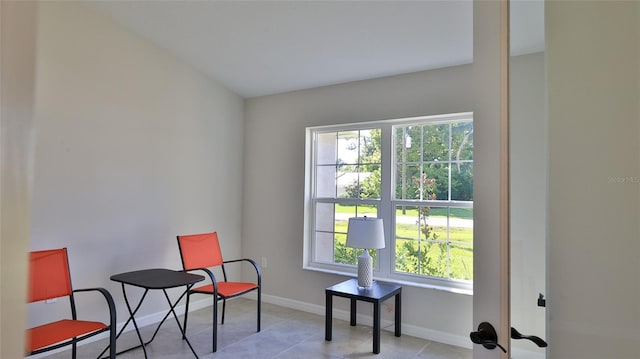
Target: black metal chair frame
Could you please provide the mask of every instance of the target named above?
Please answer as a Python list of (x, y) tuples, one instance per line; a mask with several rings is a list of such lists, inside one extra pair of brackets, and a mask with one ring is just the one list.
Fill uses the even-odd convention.
[[(74, 293), (91, 292), (97, 291), (103, 295), (107, 303), (109, 310), (109, 325), (102, 329), (52, 345), (37, 349), (28, 353), (28, 356), (39, 354), (60, 348), (70, 345), (72, 346), (72, 358), (76, 359), (77, 353), (77, 343), (86, 339), (97, 335), (104, 332), (109, 331), (109, 359), (116, 359), (116, 310), (114, 301), (109, 291), (103, 288), (98, 287), (92, 288), (72, 289), (71, 294), (68, 296), (71, 310), (72, 320), (78, 320), (77, 315)], [(67, 260), (67, 269), (70, 274), (69, 264)]]
[[(205, 291), (201, 291), (196, 288), (188, 291), (187, 296), (183, 326), (186, 337), (187, 323), (189, 310), (190, 298), (192, 294), (198, 294), (213, 295), (213, 337), (212, 342), (213, 352), (217, 352), (217, 308), (218, 300), (222, 298), (223, 304), (221, 323), (222, 326), (225, 320), (226, 300), (246, 294), (255, 290), (257, 291), (257, 332), (261, 331), (261, 269), (254, 260), (246, 258), (238, 259), (224, 261), (220, 266), (222, 271), (224, 282), (228, 282), (225, 268), (225, 264), (240, 262), (249, 262), (254, 268), (257, 275), (257, 286), (248, 290), (229, 296), (224, 296), (218, 292), (218, 282), (213, 272), (208, 268), (194, 268), (184, 272), (204, 271), (210, 279), (213, 286), (213, 292)], [(182, 264), (184, 269), (184, 259), (181, 247), (179, 245)]]

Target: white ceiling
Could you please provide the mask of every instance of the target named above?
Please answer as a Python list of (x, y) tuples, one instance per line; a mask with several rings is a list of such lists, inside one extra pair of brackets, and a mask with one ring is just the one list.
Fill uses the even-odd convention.
[[(110, 16), (126, 27), (164, 48), (244, 97), (251, 97), (412, 72), (468, 63), (472, 62), (472, 0), (442, 1), (264, 1), (90, 1), (90, 6)], [(537, 36), (537, 40), (526, 40), (530, 43), (542, 40), (541, 34), (524, 30), (524, 34)]]

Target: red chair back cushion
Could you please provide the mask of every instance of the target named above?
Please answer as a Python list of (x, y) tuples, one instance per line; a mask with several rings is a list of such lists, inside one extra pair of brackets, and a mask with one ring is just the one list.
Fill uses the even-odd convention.
[(207, 268), (222, 265), (223, 263), (222, 252), (221, 254), (217, 233), (218, 232), (178, 236), (178, 240), (184, 269), (189, 270), (196, 268)]
[(29, 253), (29, 282), (28, 303), (34, 302), (71, 295), (72, 291), (68, 262), (67, 251), (66, 247), (59, 249), (35, 251)]

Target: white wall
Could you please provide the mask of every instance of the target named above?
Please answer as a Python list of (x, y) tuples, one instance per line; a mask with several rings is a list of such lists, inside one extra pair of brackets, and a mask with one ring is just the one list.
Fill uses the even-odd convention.
[(623, 359), (638, 358), (640, 338), (640, 233), (638, 217), (640, 210), (640, 154), (639, 141), (640, 113), (638, 105), (640, 101), (640, 2), (547, 2), (546, 16), (549, 128), (549, 282), (549, 352), (551, 358), (616, 358)]
[(23, 355), (24, 337), (22, 328), (26, 315), (25, 309), (27, 256), (29, 232), (29, 197), (31, 192), (32, 172), (32, 162), (34, 150), (33, 135), (33, 115), (36, 35), (36, 5), (31, 2), (10, 2), (2, 1), (0, 5), (0, 77), (1, 81), (0, 100), (0, 273), (0, 358), (18, 358)]
[[(224, 253), (230, 257), (240, 255), (241, 223), (243, 128), (243, 99), (185, 65), (163, 50), (136, 36), (80, 3), (66, 2), (39, 2), (35, 120), (37, 132), (37, 144), (30, 248), (34, 250), (67, 246), (74, 287), (103, 286), (110, 290), (117, 304), (119, 323), (127, 318), (120, 287), (108, 279), (112, 274), (155, 267), (182, 268), (175, 235), (215, 230), (219, 232)], [(140, 312), (141, 316), (165, 310), (166, 304), (160, 293), (152, 293)], [(47, 312), (60, 302), (42, 308), (30, 308), (29, 325), (48, 320)], [(101, 299), (92, 297), (84, 304), (93, 315), (103, 306)]]

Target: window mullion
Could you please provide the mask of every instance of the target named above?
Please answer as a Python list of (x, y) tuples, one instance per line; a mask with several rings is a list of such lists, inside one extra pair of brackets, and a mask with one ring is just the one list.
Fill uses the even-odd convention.
[(393, 221), (393, 216), (392, 197), (394, 192), (393, 179), (393, 133), (391, 124), (385, 124), (381, 126), (381, 179), (380, 196), (379, 217), (383, 219), (385, 232), (386, 244), (384, 249), (378, 251), (378, 257), (379, 263), (378, 268), (380, 276), (386, 277), (390, 274), (391, 260), (395, 243), (393, 236), (393, 229), (395, 225)]
[(420, 143), (419, 147), (420, 153), (420, 162), (419, 160), (420, 168), (419, 193), (419, 198), (421, 201), (425, 200), (424, 195), (424, 182), (422, 179), (425, 174), (424, 169), (424, 162), (425, 164), (424, 155), (424, 126), (420, 126)]
[(453, 124), (449, 122), (448, 129), (449, 127), (448, 134), (448, 200), (450, 201), (452, 198), (452, 141), (453, 143), (452, 138)]

